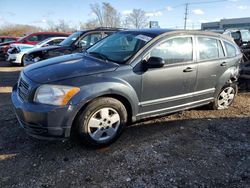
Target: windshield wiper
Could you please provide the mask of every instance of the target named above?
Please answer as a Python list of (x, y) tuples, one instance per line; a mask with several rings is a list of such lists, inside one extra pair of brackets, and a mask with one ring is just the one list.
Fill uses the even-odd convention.
[(106, 55), (103, 54), (98, 52), (89, 52), (90, 55), (94, 55), (93, 56), (98, 58), (98, 57), (102, 59), (103, 60), (108, 61), (109, 60)]

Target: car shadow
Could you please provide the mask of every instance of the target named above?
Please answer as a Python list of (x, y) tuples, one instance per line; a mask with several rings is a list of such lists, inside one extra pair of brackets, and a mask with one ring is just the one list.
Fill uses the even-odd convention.
[[(11, 177), (6, 180), (4, 185), (14, 185), (11, 183), (20, 181), (28, 183), (31, 178), (36, 177), (36, 182), (46, 178), (46, 174), (53, 178), (57, 177), (59, 182), (67, 187), (71, 181), (78, 179), (81, 185), (85, 184), (87, 186), (94, 182), (107, 179), (117, 173), (123, 176), (130, 172), (134, 180), (142, 176), (153, 176), (157, 179), (159, 173), (171, 170), (175, 170), (175, 176), (182, 177), (183, 181), (190, 181), (190, 176), (203, 180), (210, 176), (220, 178), (223, 182), (224, 175), (213, 174), (216, 172), (224, 171), (235, 176), (234, 169), (238, 164), (239, 158), (246, 157), (249, 144), (249, 117), (234, 117), (232, 118), (221, 118), (207, 119), (207, 118), (183, 120), (169, 120), (154, 122), (148, 121), (127, 127), (121, 137), (114, 143), (107, 147), (96, 149), (92, 149), (70, 140), (58, 141), (43, 141), (30, 138), (25, 134), (22, 129), (17, 128), (17, 121), (13, 120), (14, 124), (10, 124), (12, 130), (8, 127), (1, 127), (1, 134), (0, 157), (0, 168), (6, 170), (0, 172), (1, 178)], [(90, 178), (90, 182), (80, 178), (80, 174)], [(57, 175), (63, 172), (68, 175), (66, 179)], [(192, 170), (191, 175), (183, 172)], [(226, 166), (230, 166), (229, 170)]]
[[(139, 122), (131, 125), (127, 127), (121, 137), (114, 143), (108, 147), (110, 151), (113, 150), (125, 148), (128, 146), (135, 146), (143, 144), (145, 142), (152, 142), (159, 141), (159, 138), (164, 140), (166, 136), (167, 137), (171, 137), (185, 134), (190, 141), (194, 139), (193, 134), (199, 134), (201, 130), (207, 132), (209, 136), (215, 137), (210, 133), (220, 134), (225, 136), (228, 131), (228, 139), (232, 138), (240, 140), (241, 135), (230, 135), (230, 122), (239, 122), (238, 128), (234, 127), (234, 129), (242, 128), (247, 130), (244, 132), (249, 134), (249, 131), (247, 127), (244, 123), (249, 123), (250, 117), (239, 117), (235, 118), (233, 117), (231, 118), (203, 118), (178, 120), (173, 120), (166, 118), (163, 120), (158, 118), (154, 118)], [(18, 151), (21, 156), (22, 152), (41, 153), (54, 150), (60, 153), (61, 149), (63, 153), (65, 150), (76, 150), (80, 149), (83, 151), (90, 151), (94, 153), (98, 152), (99, 149), (88, 147), (78, 141), (70, 139), (50, 141), (41, 140), (30, 137), (25, 133), (23, 129), (18, 127), (19, 126), (17, 120), (13, 117), (13, 126), (17, 130), (9, 134), (13, 134), (11, 136), (7, 134), (6, 136), (10, 136), (10, 139), (6, 139), (3, 143), (7, 145), (14, 142), (15, 143), (15, 150), (19, 148), (23, 149)], [(11, 153), (11, 148), (5, 147), (10, 151), (5, 151), (4, 147), (0, 149), (0, 154), (3, 154), (4, 152)], [(240, 133), (244, 130), (240, 130), (238, 134), (242, 134)], [(226, 124), (228, 128), (224, 130)], [(210, 129), (214, 129), (214, 131), (209, 131)], [(216, 133), (216, 130), (220, 132)], [(223, 135), (221, 131), (224, 131)], [(188, 136), (189, 132), (191, 134)], [(162, 138), (159, 137), (160, 134)]]

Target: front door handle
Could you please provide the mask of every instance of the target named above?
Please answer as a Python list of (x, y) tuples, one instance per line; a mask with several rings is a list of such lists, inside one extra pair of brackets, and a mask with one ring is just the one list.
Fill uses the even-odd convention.
[(226, 67), (228, 65), (226, 64), (228, 63), (224, 62), (220, 64), (221, 66)]
[(190, 72), (195, 71), (195, 69), (190, 67), (187, 67), (187, 68), (182, 71), (185, 72)]

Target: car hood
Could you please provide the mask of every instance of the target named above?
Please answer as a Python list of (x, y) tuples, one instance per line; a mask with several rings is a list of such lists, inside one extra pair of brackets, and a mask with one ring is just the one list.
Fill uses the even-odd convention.
[(16, 43), (10, 44), (11, 47), (17, 47), (21, 48), (30, 47), (34, 47), (34, 45), (28, 44)]
[(35, 46), (36, 45), (24, 44), (11, 44), (11, 46), (10, 44), (11, 48), (17, 48), (21, 50), (21, 51), (25, 51), (33, 49)]
[(27, 76), (32, 80), (38, 83), (45, 83), (57, 81), (70, 78), (89, 75), (94, 74), (107, 72), (115, 70), (119, 65), (114, 63), (109, 62), (105, 62), (89, 56), (82, 53), (72, 54), (58, 57), (38, 62), (39, 63), (32, 64), (24, 68), (23, 72)]

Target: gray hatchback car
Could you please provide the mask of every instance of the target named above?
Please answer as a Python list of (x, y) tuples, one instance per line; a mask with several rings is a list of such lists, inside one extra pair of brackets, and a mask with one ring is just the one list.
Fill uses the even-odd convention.
[(116, 140), (126, 125), (144, 118), (163, 115), (208, 104), (214, 109), (226, 109), (231, 105), (237, 92), (237, 87), (236, 83), (238, 74), (239, 66), (242, 56), (238, 46), (229, 38), (220, 34), (198, 31), (180, 31), (161, 29), (147, 29), (143, 30), (129, 30), (116, 33), (102, 40), (82, 53), (67, 55), (46, 60), (27, 67), (21, 73), (18, 82), (13, 88), (12, 99), (19, 122), (28, 134), (40, 138), (62, 138), (78, 134), (86, 144), (97, 146), (109, 144)]

